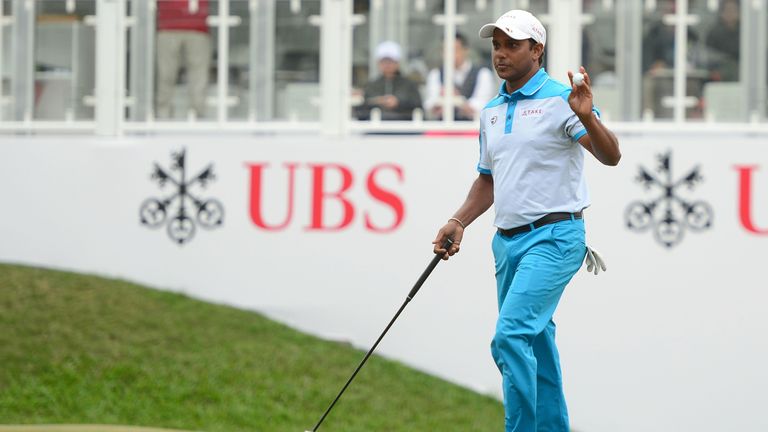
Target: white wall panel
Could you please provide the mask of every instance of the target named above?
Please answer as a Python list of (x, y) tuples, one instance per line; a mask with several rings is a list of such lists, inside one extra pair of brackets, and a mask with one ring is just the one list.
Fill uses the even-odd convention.
[[(312, 136), (245, 137), (201, 135), (105, 139), (93, 137), (5, 137), (0, 145), (0, 259), (119, 277), (217, 302), (257, 310), (290, 325), (321, 336), (348, 340), (364, 350), (374, 341), (431, 258), (431, 242), (437, 229), (461, 203), (475, 174), (477, 138), (363, 137), (334, 140)], [(768, 422), (762, 414), (768, 359), (765, 268), (768, 256), (768, 153), (763, 138), (704, 136), (627, 135), (621, 138), (624, 157), (618, 168), (603, 167), (591, 158), (586, 165), (594, 204), (586, 213), (588, 241), (606, 256), (609, 271), (596, 277), (582, 270), (569, 285), (556, 317), (573, 427), (585, 431), (764, 431)], [(490, 212), (470, 226), (458, 257), (440, 265), (382, 343), (378, 352), (482, 392), (500, 395), (499, 377), (489, 353), (496, 312), (490, 239), (494, 232)], [(145, 199), (162, 191), (150, 178), (154, 161), (167, 169), (171, 153), (185, 148), (189, 171), (197, 172), (212, 162), (216, 178), (200, 195), (220, 200), (226, 212), (222, 228), (201, 230), (185, 245), (173, 243), (163, 229), (151, 230), (139, 224), (139, 207)], [(657, 156), (671, 149), (672, 179), (676, 180), (698, 165), (703, 180), (692, 189), (680, 187), (674, 193), (689, 201), (704, 200), (714, 212), (712, 228), (698, 232), (686, 231), (680, 243), (666, 248), (649, 234), (629, 231), (623, 216), (630, 202), (659, 195), (636, 182), (640, 166), (650, 171), (657, 167)], [(354, 181), (346, 196), (356, 210), (349, 228), (332, 231), (310, 230), (312, 179), (310, 164), (338, 164), (348, 168)], [(269, 163), (264, 172), (264, 219), (273, 224), (284, 218), (287, 201), (287, 163), (296, 164), (294, 218), (281, 232), (260, 230), (250, 218), (250, 164)], [(405, 215), (401, 225), (386, 234), (365, 229), (364, 214), (383, 227), (395, 221), (392, 209), (369, 195), (365, 177), (380, 163), (399, 167), (403, 177), (385, 167), (376, 180), (404, 203)], [(740, 176), (737, 166), (753, 166), (752, 222), (760, 233), (746, 230), (739, 216)], [(324, 208), (329, 226), (342, 217), (340, 202), (330, 199)], [(326, 191), (339, 187), (341, 176), (329, 174)]]

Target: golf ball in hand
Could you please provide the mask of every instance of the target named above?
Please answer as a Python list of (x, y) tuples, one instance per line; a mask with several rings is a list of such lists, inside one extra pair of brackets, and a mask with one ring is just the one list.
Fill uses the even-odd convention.
[(573, 75), (573, 83), (578, 86), (582, 85), (584, 81), (584, 75), (581, 73), (577, 73)]

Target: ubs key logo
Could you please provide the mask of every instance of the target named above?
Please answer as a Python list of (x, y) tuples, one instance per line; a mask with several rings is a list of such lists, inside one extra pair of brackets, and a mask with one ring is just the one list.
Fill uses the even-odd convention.
[(186, 148), (172, 154), (172, 162), (170, 168), (166, 170), (155, 161), (151, 177), (162, 189), (169, 184), (173, 187), (173, 191), (165, 197), (152, 197), (147, 199), (141, 204), (139, 213), (141, 224), (149, 228), (158, 228), (167, 224), (166, 231), (170, 238), (180, 245), (190, 241), (194, 236), (197, 224), (206, 229), (213, 229), (223, 225), (224, 210), (222, 204), (217, 199), (203, 198), (193, 191), (198, 188), (204, 188), (211, 182), (215, 180), (212, 163), (196, 175), (188, 179), (186, 163)]
[(628, 229), (638, 232), (652, 231), (656, 240), (669, 249), (682, 241), (686, 229), (697, 232), (711, 228), (713, 219), (713, 212), (711, 206), (705, 202), (700, 200), (689, 202), (681, 196), (679, 189), (683, 186), (687, 186), (688, 190), (693, 190), (703, 179), (698, 166), (694, 168), (686, 175), (674, 181), (671, 165), (671, 151), (658, 156), (659, 164), (654, 172), (650, 172), (642, 167), (636, 180), (644, 186), (646, 190), (654, 190), (658, 196), (647, 201), (635, 201), (628, 206), (625, 212), (625, 218)]

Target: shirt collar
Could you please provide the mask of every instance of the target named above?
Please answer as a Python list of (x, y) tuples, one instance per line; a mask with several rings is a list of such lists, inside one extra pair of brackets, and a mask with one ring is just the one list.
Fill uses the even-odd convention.
[(529, 79), (522, 87), (511, 94), (508, 93), (506, 87), (506, 81), (502, 82), (499, 93), (499, 95), (507, 99), (512, 98), (515, 94), (519, 93), (524, 96), (529, 97), (536, 93), (544, 84), (549, 78), (549, 76), (543, 67), (538, 70), (536, 74)]

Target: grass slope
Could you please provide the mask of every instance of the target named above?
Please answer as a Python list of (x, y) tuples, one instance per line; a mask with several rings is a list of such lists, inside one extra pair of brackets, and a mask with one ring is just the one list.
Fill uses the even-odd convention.
[[(254, 313), (191, 299), (182, 295), (148, 289), (128, 282), (34, 268), (0, 264), (0, 424), (124, 424), (207, 431), (303, 431), (312, 427), (361, 358), (363, 353), (341, 344), (316, 339), (283, 326)], [(323, 424), (322, 431), (488, 431), (503, 429), (503, 409), (499, 402), (393, 362), (373, 356)]]

